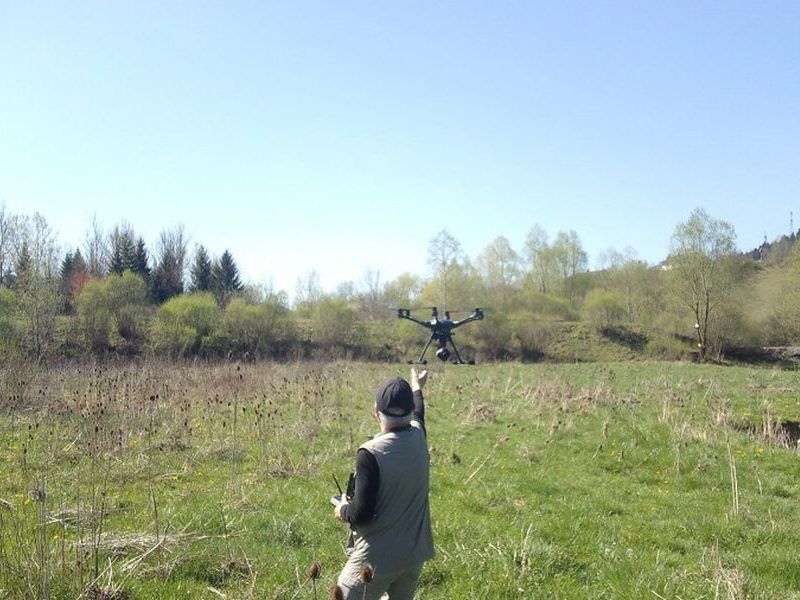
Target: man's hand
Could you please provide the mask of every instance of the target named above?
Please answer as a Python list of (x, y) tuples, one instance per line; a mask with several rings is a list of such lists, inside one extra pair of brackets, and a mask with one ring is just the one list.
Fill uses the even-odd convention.
[(412, 391), (422, 390), (427, 380), (428, 373), (426, 369), (417, 374), (416, 368), (411, 368), (411, 379), (410, 384)]
[(348, 501), (343, 501), (334, 507), (334, 518), (342, 522), (347, 522), (344, 517), (343, 510), (344, 507), (349, 505)]

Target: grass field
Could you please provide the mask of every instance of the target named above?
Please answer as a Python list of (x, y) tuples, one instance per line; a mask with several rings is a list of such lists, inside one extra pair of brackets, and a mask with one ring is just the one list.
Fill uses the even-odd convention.
[[(419, 598), (800, 598), (800, 466), (796, 442), (799, 413), (797, 372), (776, 369), (633, 362), (608, 364), (433, 366), (426, 396), (432, 465), (431, 502), (437, 557), (424, 568)], [(333, 472), (342, 480), (353, 466), (356, 447), (377, 428), (369, 415), (375, 388), (385, 377), (407, 373), (407, 366), (340, 363), (209, 365), (196, 364), (52, 369), (5, 368), (0, 375), (0, 598), (325, 598), (344, 560), (345, 527), (332, 519)], [(315, 560), (323, 565), (321, 578), (309, 582), (306, 572)]]

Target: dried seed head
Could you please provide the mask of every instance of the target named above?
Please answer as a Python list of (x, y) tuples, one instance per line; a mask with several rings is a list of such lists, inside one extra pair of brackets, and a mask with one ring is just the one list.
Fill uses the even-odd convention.
[(314, 561), (308, 568), (308, 575), (309, 579), (316, 579), (319, 577), (321, 570), (321, 565), (318, 561)]
[(365, 584), (371, 583), (374, 575), (374, 569), (370, 563), (362, 563), (360, 570), (360, 581)]
[(342, 590), (339, 586), (335, 584), (331, 589), (330, 594), (330, 600), (344, 600), (344, 595)]

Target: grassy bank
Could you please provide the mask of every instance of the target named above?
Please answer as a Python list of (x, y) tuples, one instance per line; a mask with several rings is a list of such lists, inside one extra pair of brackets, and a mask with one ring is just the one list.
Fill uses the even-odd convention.
[[(421, 598), (607, 597), (612, 598), (791, 598), (800, 594), (799, 472), (794, 425), (800, 418), (795, 371), (666, 363), (612, 363), (567, 365), (433, 366), (427, 396), (432, 465), (432, 512), (438, 555), (425, 569), (420, 587)], [(305, 570), (315, 559), (322, 563), (318, 595), (324, 598), (344, 560), (345, 528), (331, 517), (332, 472), (343, 478), (353, 464), (356, 447), (376, 429), (369, 413), (374, 390), (382, 378), (407, 372), (405, 365), (301, 364), (291, 365), (148, 365), (112, 369), (4, 370), (0, 382), (0, 486), (0, 596), (71, 598), (314, 598)]]

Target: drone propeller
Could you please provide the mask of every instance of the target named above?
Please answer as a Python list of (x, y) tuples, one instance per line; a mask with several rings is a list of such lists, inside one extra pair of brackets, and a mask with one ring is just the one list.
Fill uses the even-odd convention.
[(387, 310), (395, 311), (400, 310), (411, 312), (415, 312), (424, 310), (429, 311), (436, 309), (441, 313), (448, 312), (452, 314), (459, 314), (472, 313), (476, 310), (475, 307), (469, 308), (444, 308), (436, 306), (417, 306), (413, 307), (387, 307)]

